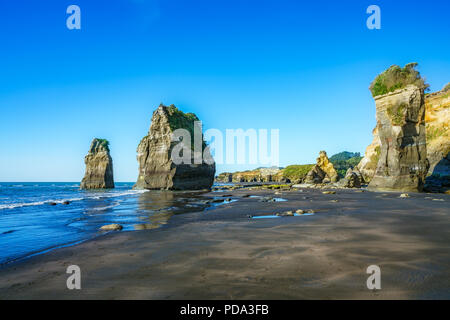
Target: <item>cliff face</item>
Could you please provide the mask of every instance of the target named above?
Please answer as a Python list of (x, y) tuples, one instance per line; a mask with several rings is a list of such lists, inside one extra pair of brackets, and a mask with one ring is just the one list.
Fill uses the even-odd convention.
[(223, 183), (236, 182), (287, 182), (282, 173), (284, 171), (278, 168), (274, 167), (272, 168), (260, 168), (253, 170), (244, 171), (240, 171), (232, 173), (227, 172), (219, 174), (216, 178), (216, 182), (225, 182)]
[(109, 144), (107, 140), (95, 138), (92, 142), (88, 153), (85, 158), (86, 169), (85, 174), (80, 186), (81, 189), (97, 189), (114, 188), (113, 169), (112, 159), (109, 153)]
[(404, 88), (382, 95), (375, 97), (376, 107), (377, 128), (380, 141), (380, 154), (374, 176), (370, 182), (368, 188), (374, 190), (422, 191), (428, 167), (425, 130), (425, 113), (424, 94), (422, 89), (414, 85), (409, 85)]
[[(185, 114), (172, 105), (168, 107), (161, 104), (153, 114), (150, 127), (149, 134), (142, 139), (137, 149), (137, 158), (139, 165), (139, 173), (137, 182), (134, 188), (145, 189), (193, 190), (210, 189), (214, 181), (215, 167), (215, 163), (209, 164), (205, 162), (206, 159), (213, 160), (202, 138), (201, 146), (204, 156), (199, 164), (195, 164), (193, 148), (194, 134), (194, 122), (199, 120), (194, 114), (190, 113)], [(177, 164), (172, 158), (172, 150), (181, 142), (192, 151), (189, 163)], [(191, 136), (191, 141), (172, 141), (172, 135), (176, 129), (185, 129), (189, 131)]]
[[(426, 130), (427, 156), (430, 166), (428, 171), (425, 185), (429, 190), (438, 191), (442, 188), (450, 187), (450, 132), (449, 128), (450, 120), (450, 88), (445, 89), (425, 96), (425, 116)], [(358, 165), (358, 168), (366, 181), (370, 181), (373, 178), (380, 154), (380, 140), (377, 127), (373, 131), (373, 141), (367, 148), (364, 157)]]

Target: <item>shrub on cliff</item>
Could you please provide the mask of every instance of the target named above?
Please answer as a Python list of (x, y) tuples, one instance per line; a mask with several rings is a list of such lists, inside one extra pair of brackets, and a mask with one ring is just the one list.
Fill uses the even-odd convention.
[(96, 138), (97, 141), (98, 139), (98, 145), (103, 146), (108, 152), (110, 151), (109, 146), (109, 141), (106, 139), (102, 139)]
[(450, 91), (450, 83), (448, 83), (448, 84), (444, 86), (443, 91)]
[(423, 88), (424, 90), (428, 89), (429, 85), (425, 83), (425, 79), (422, 78), (420, 74), (416, 69), (418, 63), (408, 63), (402, 69), (399, 65), (394, 65), (376, 77), (369, 87), (373, 97), (385, 94), (405, 87), (411, 84), (415, 85), (420, 88)]

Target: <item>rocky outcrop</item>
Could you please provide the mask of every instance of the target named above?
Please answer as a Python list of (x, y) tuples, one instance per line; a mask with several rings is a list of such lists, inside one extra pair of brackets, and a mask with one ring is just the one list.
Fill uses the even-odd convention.
[(320, 151), (319, 156), (316, 161), (318, 161), (307, 174), (304, 182), (307, 183), (315, 183), (313, 184), (322, 183), (336, 182), (339, 178), (337, 173), (333, 165), (329, 160), (325, 151)]
[(226, 172), (219, 174), (216, 178), (216, 182), (225, 183), (233, 182), (234, 183), (253, 182), (262, 183), (274, 182), (279, 183), (301, 183), (304, 179), (306, 175), (313, 165), (291, 165), (284, 168), (273, 167), (267, 168), (258, 168), (254, 170), (240, 171), (232, 173)]
[[(142, 189), (192, 190), (205, 189), (210, 189), (214, 181), (215, 165), (208, 148), (204, 142), (200, 127), (197, 125), (199, 120), (195, 114), (189, 113), (184, 113), (172, 105), (168, 107), (161, 104), (158, 108), (154, 111), (149, 132), (141, 141), (137, 149), (137, 158), (139, 165), (139, 173), (135, 188)], [(175, 139), (174, 132), (178, 129), (184, 129), (189, 132), (191, 141), (183, 138)], [(198, 133), (200, 136), (199, 146), (201, 150), (196, 150), (194, 135)], [(181, 163), (173, 157), (173, 154), (188, 159)]]
[(349, 168), (344, 178), (339, 181), (338, 184), (340, 187), (351, 188), (360, 188), (362, 183), (363, 183), (362, 176), (358, 169), (356, 168), (353, 169)]
[[(425, 186), (428, 191), (444, 191), (450, 187), (450, 132), (449, 128), (450, 120), (450, 87), (437, 92), (425, 95), (425, 116), (426, 130), (427, 156), (430, 166), (427, 175)], [(373, 129), (373, 141), (367, 148), (364, 157), (358, 165), (358, 168), (366, 181), (369, 182), (373, 178), (380, 154), (380, 140), (377, 128)]]
[(424, 89), (413, 85), (409, 85), (404, 88), (375, 97), (377, 126), (380, 142), (380, 154), (374, 176), (370, 182), (368, 188), (370, 190), (415, 191), (422, 191), (428, 166), (426, 147), (425, 122)]
[(80, 186), (81, 189), (99, 189), (114, 188), (113, 169), (112, 159), (110, 155), (109, 144), (108, 140), (95, 138), (92, 142), (88, 153), (85, 158), (86, 169), (85, 174)]

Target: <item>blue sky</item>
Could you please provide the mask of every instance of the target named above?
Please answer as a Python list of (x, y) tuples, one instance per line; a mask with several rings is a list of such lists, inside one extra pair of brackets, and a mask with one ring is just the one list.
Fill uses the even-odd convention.
[[(320, 150), (326, 150), (329, 155), (345, 150), (363, 152), (372, 139), (371, 132), (375, 124), (375, 108), (368, 87), (374, 77), (392, 64), (402, 65), (414, 61), (419, 62), (419, 69), (431, 85), (432, 92), (440, 89), (450, 80), (449, 1), (283, 1), (208, 0), (204, 1), (110, 0), (32, 1), (17, 0), (0, 2), (0, 181), (80, 181), (84, 173), (84, 158), (93, 137), (110, 139), (116, 181), (134, 181), (137, 176), (136, 146), (149, 129), (152, 112), (161, 103), (174, 104), (184, 111), (196, 113), (203, 122), (205, 129), (280, 129), (280, 165), (314, 162)], [(66, 9), (71, 3), (81, 7), (81, 30), (68, 30), (66, 26)], [(381, 7), (381, 30), (369, 30), (366, 26), (366, 9), (371, 3)], [(252, 165), (232, 166), (220, 165), (218, 171), (250, 169)]]

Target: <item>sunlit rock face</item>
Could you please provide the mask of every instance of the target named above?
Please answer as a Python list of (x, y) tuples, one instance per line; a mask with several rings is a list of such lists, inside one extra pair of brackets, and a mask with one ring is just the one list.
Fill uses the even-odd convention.
[(336, 182), (338, 179), (338, 174), (335, 169), (333, 165), (329, 160), (325, 151), (320, 151), (319, 156), (316, 160), (316, 163), (308, 173), (305, 179), (305, 183), (312, 183), (316, 184), (319, 183)]
[(369, 190), (416, 191), (422, 191), (428, 167), (426, 140), (424, 90), (414, 85), (409, 85), (402, 89), (375, 97), (377, 126), (380, 143), (380, 152), (374, 176), (368, 186)]
[[(139, 164), (139, 169), (138, 178), (134, 188), (141, 189), (191, 190), (210, 189), (214, 181), (215, 169), (215, 165), (208, 148), (204, 142), (202, 136), (200, 144), (202, 152), (201, 163), (196, 163), (193, 150), (195, 123), (199, 120), (195, 114), (182, 112), (173, 105), (169, 106), (160, 105), (154, 112), (152, 117), (150, 129), (148, 135), (141, 140), (137, 149), (137, 160)], [(188, 149), (192, 149), (191, 155), (189, 163), (185, 163), (177, 164), (172, 157), (172, 151), (180, 143), (185, 143)], [(191, 141), (173, 141), (173, 132), (178, 129), (186, 129), (191, 134)]]
[(80, 186), (81, 189), (101, 189), (114, 188), (113, 167), (112, 159), (110, 155), (109, 144), (108, 140), (95, 138), (92, 142), (88, 153), (85, 158), (86, 169), (85, 174)]
[[(425, 95), (425, 114), (426, 132), (427, 156), (430, 166), (427, 175), (425, 186), (428, 191), (443, 192), (450, 188), (450, 97), (450, 87), (447, 87), (442, 90)], [(380, 141), (377, 126), (373, 131), (373, 141), (367, 148), (364, 157), (358, 165), (358, 167), (366, 182), (370, 181), (374, 176), (380, 154)]]

